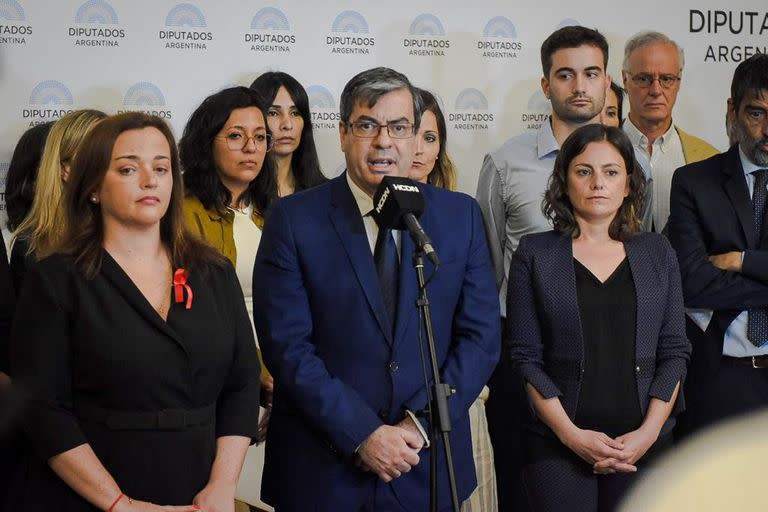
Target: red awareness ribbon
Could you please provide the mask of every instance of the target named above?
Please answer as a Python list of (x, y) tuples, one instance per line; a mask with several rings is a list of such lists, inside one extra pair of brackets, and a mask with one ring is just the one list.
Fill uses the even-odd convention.
[(191, 309), (193, 294), (191, 287), (187, 283), (188, 275), (185, 269), (180, 268), (175, 271), (173, 279), (175, 303), (184, 303), (184, 290), (186, 289), (187, 293), (186, 310)]

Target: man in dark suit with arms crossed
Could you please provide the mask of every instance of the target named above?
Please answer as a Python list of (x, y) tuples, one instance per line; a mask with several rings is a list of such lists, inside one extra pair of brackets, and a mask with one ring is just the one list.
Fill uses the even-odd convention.
[[(276, 202), (268, 214), (254, 270), (255, 324), (267, 364), (275, 378), (275, 397), (266, 451), (262, 498), (281, 511), (399, 511), (426, 510), (429, 498), (429, 456), (438, 455), (438, 494), (441, 511), (451, 509), (442, 446), (423, 449), (425, 438), (406, 412), (422, 410), (427, 402), (418, 343), (417, 282), (411, 261), (414, 245), (407, 233), (379, 229), (369, 213), (373, 208), (373, 195), (384, 175), (408, 177), (415, 148), (415, 132), (421, 119), (408, 78), (388, 68), (378, 68), (362, 72), (350, 80), (342, 93), (339, 132), (348, 170), (329, 183)], [(467, 410), (487, 380), (499, 356), (499, 325), (494, 278), (478, 204), (470, 197), (429, 186), (418, 186), (426, 205), (421, 222), (440, 255), (442, 265), (428, 287), (439, 362), (445, 381), (457, 389), (448, 402), (453, 429), (451, 436), (459, 499), (466, 499), (475, 485)]]
[(688, 309), (688, 335), (693, 345), (691, 367), (685, 389), (688, 409), (680, 424), (687, 432), (724, 418), (752, 411), (768, 405), (768, 222), (766, 214), (766, 187), (768, 183), (768, 55), (758, 54), (739, 64), (734, 74), (728, 106), (728, 117), (738, 141), (727, 152), (679, 169), (673, 176), (670, 199), (669, 238), (677, 253), (681, 271), (685, 302)]

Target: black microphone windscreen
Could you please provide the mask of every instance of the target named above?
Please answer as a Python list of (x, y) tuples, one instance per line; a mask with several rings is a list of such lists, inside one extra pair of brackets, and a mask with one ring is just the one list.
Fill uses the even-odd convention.
[(379, 228), (385, 228), (403, 230), (407, 229), (402, 219), (405, 214), (410, 213), (419, 218), (424, 210), (424, 201), (422, 195), (414, 181), (401, 177), (385, 176), (375, 192), (373, 200), (374, 208), (374, 218)]

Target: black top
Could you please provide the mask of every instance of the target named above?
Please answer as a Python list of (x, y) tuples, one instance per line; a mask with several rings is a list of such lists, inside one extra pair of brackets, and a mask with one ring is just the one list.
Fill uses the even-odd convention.
[(34, 396), (24, 427), (36, 452), (30, 456), (24, 478), (14, 486), (10, 510), (76, 512), (97, 510), (69, 489), (47, 466), (46, 459), (87, 442), (127, 496), (156, 503), (174, 505), (188, 504), (207, 483), (215, 454), (217, 437), (229, 435), (256, 436), (259, 400), (259, 367), (252, 330), (234, 268), (209, 265), (207, 274), (193, 268), (187, 281), (193, 292), (191, 307), (176, 301), (169, 286), (172, 302), (166, 321), (161, 318), (116, 261), (105, 252), (102, 267), (95, 279), (86, 279), (66, 256), (54, 255), (35, 264), (27, 274), (13, 326), (11, 371), (15, 382), (23, 384)]
[(636, 300), (635, 286), (628, 259), (624, 259), (604, 283), (599, 281), (587, 268), (574, 258), (574, 264), (578, 302), (584, 345), (584, 370), (575, 421), (580, 428), (601, 431), (613, 437), (627, 433), (639, 427), (643, 419), (640, 409), (635, 374)]

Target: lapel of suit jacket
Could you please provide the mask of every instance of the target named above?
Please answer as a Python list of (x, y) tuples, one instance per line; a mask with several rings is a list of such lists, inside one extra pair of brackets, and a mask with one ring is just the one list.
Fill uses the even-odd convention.
[[(409, 322), (416, 309), (416, 302), (418, 295), (418, 281), (412, 258), (415, 249), (415, 245), (408, 231), (404, 230), (401, 233), (401, 252), (397, 309), (394, 344), (400, 343), (406, 333)], [(427, 205), (425, 203), (425, 213), (419, 220), (427, 233), (430, 225)], [(428, 278), (432, 268), (425, 256), (425, 278)]]
[[(109, 280), (126, 300), (143, 318), (177, 343), (189, 358), (189, 352), (184, 342), (172, 328), (159, 315), (126, 273), (111, 256), (106, 250), (103, 250), (101, 273)], [(168, 292), (170, 294), (170, 284)]]
[(657, 303), (654, 292), (658, 287), (658, 280), (652, 263), (647, 252), (636, 236), (624, 242), (625, 249), (633, 278), (636, 298), (636, 321), (635, 344), (635, 360), (640, 361), (656, 354), (645, 354), (644, 349), (651, 347), (640, 340), (649, 339), (649, 333), (644, 331), (654, 324), (650, 317), (654, 312), (649, 309)]
[(392, 335), (387, 318), (386, 311), (370, 247), (361, 215), (352, 193), (346, 181), (346, 171), (334, 180), (332, 187), (332, 208), (330, 214), (330, 218), (349, 258), (351, 266), (363, 290), (379, 326), (389, 343), (392, 344)]
[(748, 249), (755, 249), (754, 234), (754, 223), (753, 218), (752, 203), (740, 159), (738, 149), (738, 145), (735, 145), (727, 152), (724, 164), (723, 172), (726, 176), (725, 187), (726, 194), (728, 195), (740, 221), (747, 244)]
[(583, 365), (584, 353), (584, 341), (577, 293), (572, 240), (570, 236), (557, 233), (553, 231), (554, 239), (549, 252), (546, 257), (546, 264), (540, 267), (549, 273), (550, 279), (545, 280), (550, 301), (558, 310), (557, 318), (562, 320), (562, 333), (576, 344), (572, 347), (575, 353), (566, 355), (561, 354), (557, 356), (566, 356), (571, 355), (577, 358)]

